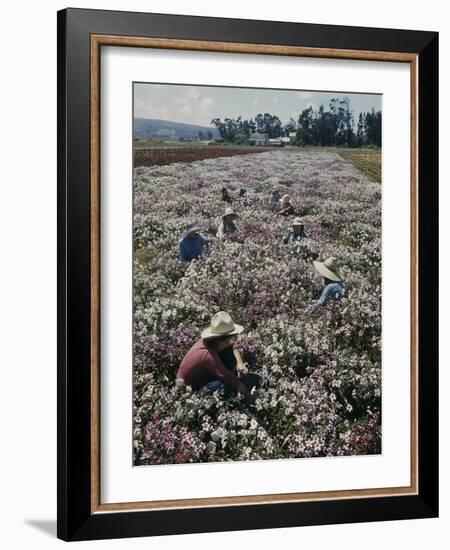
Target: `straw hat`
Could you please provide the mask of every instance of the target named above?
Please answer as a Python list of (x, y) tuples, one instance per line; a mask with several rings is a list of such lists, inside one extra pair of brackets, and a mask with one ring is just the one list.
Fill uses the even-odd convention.
[(224, 217), (229, 216), (240, 217), (238, 216), (240, 215), (233, 211), (233, 209), (229, 207), (228, 206), (225, 210), (224, 215), (223, 213), (222, 218), (226, 218)]
[(281, 199), (281, 202), (285, 203), (286, 202), (290, 202), (290, 200), (291, 200), (289, 195), (283, 195)]
[(300, 217), (295, 217), (292, 223), (292, 226), (298, 226), (305, 225)]
[(220, 311), (212, 317), (210, 326), (201, 332), (201, 339), (209, 339), (226, 335), (230, 336), (235, 335), (242, 333), (244, 329), (243, 326), (236, 324), (232, 321), (231, 317), (228, 313), (223, 311)]
[(200, 231), (200, 227), (195, 223), (194, 224), (193, 222), (186, 225), (184, 230), (182, 234), (182, 239), (183, 239), (193, 232), (197, 232)]
[(334, 281), (341, 281), (342, 278), (338, 270), (337, 261), (335, 257), (330, 257), (323, 262), (315, 261), (314, 260), (313, 264), (318, 273), (327, 278)]

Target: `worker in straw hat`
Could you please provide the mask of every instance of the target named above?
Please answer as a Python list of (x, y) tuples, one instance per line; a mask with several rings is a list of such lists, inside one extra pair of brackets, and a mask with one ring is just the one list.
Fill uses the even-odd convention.
[(189, 262), (202, 256), (203, 252), (205, 246), (209, 245), (211, 241), (199, 233), (200, 229), (198, 225), (192, 222), (188, 222), (185, 226), (184, 230), (179, 241), (179, 247), (180, 259), (184, 262)]
[(217, 238), (221, 239), (225, 239), (229, 236), (237, 231), (237, 227), (234, 222), (240, 215), (234, 212), (232, 208), (228, 207), (222, 216), (222, 220), (219, 226), (217, 233)]
[(289, 227), (282, 239), (283, 244), (288, 244), (289, 242), (298, 241), (309, 238), (305, 231), (304, 227), (304, 223), (302, 222), (301, 218), (297, 217), (293, 220), (291, 227)]
[(316, 307), (321, 306), (333, 299), (339, 299), (344, 295), (345, 289), (341, 274), (339, 272), (336, 258), (332, 256), (327, 259), (323, 262), (318, 261), (314, 261), (313, 264), (316, 270), (324, 279), (325, 286), (319, 300), (315, 303)]
[(184, 385), (191, 386), (195, 391), (205, 387), (207, 392), (213, 392), (223, 388), (225, 397), (229, 397), (240, 392), (251, 402), (251, 389), (260, 384), (258, 375), (249, 373), (236, 346), (237, 336), (242, 333), (244, 329), (241, 325), (234, 323), (228, 312), (220, 311), (213, 316), (209, 327), (202, 331), (201, 337), (188, 351), (182, 361), (178, 370), (176, 384), (178, 388)]
[(283, 195), (280, 202), (280, 210), (278, 213), (278, 215), (286, 216), (295, 215), (295, 211), (294, 207), (291, 202), (291, 199), (289, 195)]

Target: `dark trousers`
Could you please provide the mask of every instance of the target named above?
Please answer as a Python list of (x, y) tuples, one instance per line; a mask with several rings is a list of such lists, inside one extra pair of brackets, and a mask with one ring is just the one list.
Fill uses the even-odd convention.
[[(237, 375), (237, 361), (234, 355), (232, 346), (218, 353), (219, 356), (222, 362), (227, 369)], [(261, 383), (261, 378), (258, 374), (252, 373), (247, 373), (240, 376), (240, 381), (247, 387), (248, 391), (251, 391), (253, 387), (258, 387)], [(215, 380), (210, 382), (205, 386), (210, 393), (214, 392), (221, 388), (224, 388), (224, 397), (228, 398), (236, 394), (236, 392), (218, 380)]]
[[(237, 375), (237, 362), (233, 352), (233, 348), (230, 347), (218, 352), (219, 357), (226, 368), (230, 371)], [(224, 387), (224, 397), (227, 398), (237, 394), (231, 389), (218, 380), (215, 380), (208, 383), (205, 387), (207, 388), (208, 392), (212, 393)]]

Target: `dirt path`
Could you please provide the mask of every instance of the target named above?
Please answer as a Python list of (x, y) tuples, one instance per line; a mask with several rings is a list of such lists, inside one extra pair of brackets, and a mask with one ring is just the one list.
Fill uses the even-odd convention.
[(249, 147), (221, 147), (207, 146), (209, 147), (183, 148), (161, 148), (134, 150), (134, 167), (147, 166), (160, 166), (180, 162), (184, 162), (189, 163), (194, 161), (215, 158), (260, 153), (267, 151), (272, 149)]

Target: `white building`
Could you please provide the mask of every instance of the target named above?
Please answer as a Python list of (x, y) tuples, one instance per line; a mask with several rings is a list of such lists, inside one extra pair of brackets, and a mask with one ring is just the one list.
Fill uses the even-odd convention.
[(270, 146), (283, 146), (283, 142), (282, 139), (284, 138), (270, 138), (268, 141)]
[(262, 146), (267, 145), (269, 141), (268, 134), (264, 133), (253, 133), (251, 134), (250, 135), (249, 140), (248, 140), (251, 145), (255, 145)]

